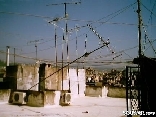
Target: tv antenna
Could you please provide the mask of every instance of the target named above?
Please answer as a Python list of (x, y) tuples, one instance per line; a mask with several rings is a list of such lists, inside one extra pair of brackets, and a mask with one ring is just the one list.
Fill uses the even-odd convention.
[[(75, 5), (80, 4), (81, 2), (64, 2), (64, 3), (58, 3), (58, 4), (50, 4), (45, 6), (51, 6), (51, 5), (64, 5), (64, 19), (65, 19), (65, 40), (66, 40), (66, 45), (67, 45), (67, 63), (69, 63), (69, 47), (68, 47), (68, 25), (67, 25), (67, 18), (68, 18), (68, 14), (67, 14), (67, 5), (69, 5), (69, 4), (75, 4)], [(69, 76), (68, 77), (69, 78), (69, 91), (70, 91), (70, 79)], [(69, 66), (68, 66), (68, 75), (69, 75)], [(63, 66), (63, 62), (62, 62), (62, 66)], [(62, 87), (62, 90), (63, 90), (63, 87)], [(64, 35), (63, 38), (64, 38)], [(62, 53), (64, 53), (62, 52)], [(63, 72), (63, 70), (62, 71)], [(64, 74), (62, 73), (62, 74)], [(57, 19), (56, 19), (57, 20)], [(62, 49), (63, 50), (63, 49)], [(63, 58), (63, 57), (62, 57)], [(63, 60), (62, 61), (63, 61)]]
[(38, 44), (40, 40), (42, 40), (44, 39), (41, 39), (37, 40), (27, 42), (27, 44), (31, 43), (35, 43), (36, 53), (36, 63), (37, 61), (37, 44)]
[[(115, 53), (114, 49), (111, 49), (113, 48), (109, 46), (110, 42), (109, 43), (109, 38), (106, 40), (108, 41), (104, 41), (103, 37), (99, 35), (99, 33), (95, 30), (94, 29), (90, 24), (87, 24), (87, 26), (99, 39), (101, 44), (101, 41), (104, 45), (104, 43), (108, 43), (108, 45), (106, 45), (110, 52), (115, 55)], [(114, 57), (113, 56), (113, 60), (118, 57), (122, 55), (121, 53), (120, 55), (118, 55)]]

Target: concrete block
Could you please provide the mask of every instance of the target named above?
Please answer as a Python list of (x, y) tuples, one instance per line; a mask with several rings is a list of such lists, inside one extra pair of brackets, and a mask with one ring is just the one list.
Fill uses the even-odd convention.
[(60, 102), (60, 99), (61, 91), (52, 91), (48, 90), (50, 91), (28, 91), (27, 93), (28, 99), (28, 101), (26, 105), (34, 107), (44, 107), (55, 106), (59, 106)]
[(3, 102), (8, 102), (10, 96), (11, 90), (12, 89), (0, 89), (0, 103)]
[(31, 91), (27, 93), (28, 97), (28, 103), (27, 101), (26, 105), (34, 107), (44, 107), (44, 92), (40, 91)]

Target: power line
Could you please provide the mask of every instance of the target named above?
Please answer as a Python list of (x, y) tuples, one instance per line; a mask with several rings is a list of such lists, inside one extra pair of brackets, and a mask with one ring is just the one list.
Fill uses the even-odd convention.
[[(119, 15), (125, 11), (129, 8), (133, 6), (135, 4), (136, 4), (136, 2), (127, 6), (120, 10), (117, 11), (120, 13), (114, 12), (116, 13), (118, 14), (116, 14), (110, 18), (108, 19), (103, 23), (102, 23), (103, 25), (106, 21), (107, 22), (112, 19)], [(96, 28), (102, 25), (100, 24), (100, 25), (96, 27)]]
[[(99, 21), (87, 20), (73, 19), (67, 19), (70, 21), (77, 21), (81, 22), (94, 23), (101, 23), (99, 24), (103, 23), (101, 24), (107, 24), (120, 25), (134, 26), (136, 26), (139, 24), (131, 23), (117, 22), (110, 22), (106, 21), (108, 22), (104, 21)], [(156, 27), (156, 25), (152, 24), (146, 24), (143, 26), (149, 26)], [(80, 26), (83, 27), (87, 27), (85, 26)]]
[[(97, 22), (105, 18), (108, 18), (109, 16), (113, 15), (113, 14), (118, 13), (118, 14), (110, 18), (111, 18), (104, 22), (101, 22), (101, 23), (105, 23), (108, 22), (109, 20), (115, 17), (127, 9), (128, 8), (134, 5), (136, 2), (133, 3), (133, 4), (131, 4), (111, 14), (110, 14), (98, 20), (98, 21), (93, 21), (93, 22)], [(6, 14), (25, 15), (25, 16), (34, 16), (34, 17), (41, 17), (41, 18), (53, 18), (53, 17), (48, 17), (49, 16), (33, 15), (33, 14), (15, 13), (15, 12), (5, 12), (5, 11), (0, 11), (0, 13), (6, 13)], [(114, 23), (114, 24), (120, 24), (120, 23)], [(61, 4), (66, 4), (66, 3), (61, 3)], [(133, 24), (128, 24), (128, 25), (133, 25)], [(54, 5), (58, 5), (58, 4), (54, 4)], [(70, 19), (66, 19), (66, 20), (70, 20)], [(77, 20), (77, 21), (81, 21), (81, 20)], [(120, 13), (117, 12), (120, 12)], [(78, 2), (79, 3), (79, 2)], [(68, 3), (67, 3), (68, 4)], [(72, 3), (73, 4), (73, 3)], [(122, 10), (123, 10), (123, 11)], [(121, 11), (121, 12), (120, 11)], [(74, 21), (74, 20), (73, 20)], [(76, 21), (76, 20), (75, 21)], [(89, 21), (88, 21), (89, 22)], [(124, 23), (123, 23), (124, 24)], [(126, 24), (126, 23), (125, 24)]]
[[(114, 16), (112, 17), (109, 20), (120, 14), (118, 15), (134, 4), (129, 5), (129, 6), (125, 7), (122, 9), (120, 10), (119, 11), (122, 11)], [(9, 12), (9, 14), (16, 14), (16, 15), (25, 15), (20, 13), (11, 13)], [(42, 50), (39, 50), (39, 51), (44, 51), (44, 50), (47, 50), (54, 47), (50, 47)], [(34, 16), (34, 15), (31, 15), (31, 14), (26, 14), (26, 16)], [(87, 34), (85, 33), (78, 36), (79, 37), (83, 36), (84, 34)], [(102, 22), (102, 23), (107, 23), (109, 21), (107, 20), (107, 22)], [(39, 15), (36, 16), (35, 14), (35, 17), (40, 17)], [(41, 16), (42, 18), (45, 18), (45, 16)], [(76, 38), (74, 38), (69, 41), (71, 41)], [(114, 14), (117, 13), (118, 11), (114, 13)], [(101, 19), (97, 21), (100, 21)], [(114, 24), (117, 24), (117, 23), (114, 23)], [(102, 19), (104, 19), (103, 17)], [(83, 25), (82, 27), (84, 27)], [(69, 20), (69, 19), (66, 19)], [(61, 44), (58, 44), (61, 45)], [(111, 14), (110, 15), (111, 16)], [(135, 3), (134, 3), (135, 4)], [(124, 10), (123, 9), (124, 9)], [(123, 10), (123, 11), (122, 10)], [(113, 13), (112, 14), (113, 14)], [(130, 24), (131, 25), (131, 24)]]
[[(96, 20), (98, 21), (91, 20), (87, 20), (75, 19), (71, 19), (69, 18), (66, 20), (73, 21), (85, 22), (90, 23), (102, 23), (103, 24), (104, 23), (109, 24), (122, 25), (133, 25), (131, 26), (136, 25), (138, 24), (128, 23), (126, 23), (122, 22), (124, 23), (118, 22), (109, 22), (107, 21), (108, 22), (104, 21)], [(8, 12), (4, 11), (0, 11), (0, 13), (11, 14), (15, 15), (19, 15), (22, 14), (22, 16), (31, 16), (35, 17), (36, 16), (40, 18), (54, 18), (52, 17), (44, 16), (29, 14), (30, 15), (22, 13)], [(156, 26), (156, 25), (144, 25), (147, 26)], [(108, 18), (106, 15), (104, 18)], [(109, 14), (108, 16), (110, 16)], [(102, 17), (101, 19), (103, 19)], [(84, 27), (83, 25), (82, 27)]]
[(36, 62), (37, 60), (37, 44), (38, 44), (40, 40), (44, 40), (43, 39), (39, 39), (39, 40), (30, 41), (26, 44), (31, 43), (35, 43), (36, 53)]
[(141, 17), (141, 22), (145, 35), (145, 43), (147, 38), (149, 42), (155, 54), (156, 54), (156, 51), (153, 46), (152, 43), (148, 37), (147, 32), (144, 26), (143, 25), (143, 21)]
[[(118, 11), (119, 13), (114, 16), (106, 20), (105, 22), (103, 22), (103, 24), (114, 18), (114, 17), (118, 16), (120, 14), (125, 11), (132, 6), (137, 3), (136, 2), (132, 4), (131, 4), (123, 8), (123, 9), (121, 9), (114, 13), (111, 14), (107, 16), (111, 16), (113, 14), (117, 13)], [(80, 37), (86, 34), (86, 33), (84, 33), (78, 36), (78, 37)], [(98, 21), (100, 21), (102, 19), (106, 18), (106, 17), (104, 17), (100, 19)], [(101, 24), (99, 26), (95, 27), (96, 28), (102, 25)], [(86, 26), (83, 26), (83, 27), (86, 27)], [(120, 10), (121, 12), (119, 12)], [(123, 10), (123, 11), (122, 10)], [(92, 24), (92, 23), (91, 23)]]
[[(18, 13), (8, 12), (0, 11), (0, 13), (4, 13), (11, 14), (20, 15), (31, 16), (45, 18), (53, 18), (51, 17), (44, 16), (38, 15), (34, 15), (30, 14)], [(110, 16), (120, 11), (121, 11), (124, 12), (121, 10), (125, 9), (124, 10), (135, 4), (137, 2), (134, 3), (129, 5), (117, 11), (116, 12), (109, 15), (107, 16)], [(42, 50), (40, 51), (42, 51), (50, 49), (51, 48), (47, 48)], [(78, 36), (79, 37), (80, 37), (84, 35), (85, 34), (87, 33), (85, 33)], [(107, 17), (104, 17), (98, 20), (99, 21), (103, 19)], [(72, 41), (74, 39), (76, 38), (74, 38), (69, 40)], [(116, 15), (111, 18), (109, 20), (115, 17)], [(101, 22), (103, 23), (106, 23), (106, 20), (105, 22)], [(118, 13), (120, 14), (122, 12)], [(65, 19), (68, 20), (70, 19)], [(113, 23), (116, 24), (118, 23)], [(86, 26), (81, 26), (84, 27)], [(59, 45), (61, 45), (60, 43)], [(32, 53), (34, 53), (33, 51)], [(26, 52), (25, 54), (27, 54)], [(107, 21), (108, 22), (108, 19)], [(47, 42), (47, 41), (46, 40), (46, 42)], [(43, 43), (44, 43), (44, 42), (43, 41)], [(53, 47), (52, 46), (52, 48), (53, 48)]]
[[(138, 45), (134, 46), (133, 47), (122, 50), (115, 53), (115, 55), (122, 53), (124, 53), (129, 56), (131, 58), (133, 58), (126, 53), (124, 52), (127, 51), (134, 49), (139, 47), (138, 46)], [(107, 57), (112, 56), (112, 54), (109, 54), (105, 55), (100, 55), (100, 57), (97, 57), (97, 56), (93, 58), (89, 59), (86, 60), (92, 60), (96, 59), (97, 61), (97, 59)], [(152, 43), (156, 41), (156, 39), (154, 39), (151, 41)], [(147, 42), (146, 44), (150, 43), (151, 42)], [(144, 43), (143, 45), (145, 45)], [(146, 50), (145, 49), (145, 51), (146, 51)]]
[[(104, 19), (102, 18), (96, 21), (91, 20), (87, 20), (73, 19), (69, 19), (69, 18), (66, 20), (72, 21), (76, 21), (85, 22), (90, 23), (88, 22), (93, 23), (105, 23), (112, 24), (125, 25), (138, 25), (136, 24), (130, 23), (126, 23), (114, 22), (110, 22), (106, 21), (108, 22), (104, 21), (99, 21), (102, 19)], [(29, 16), (37, 17), (42, 18), (54, 18), (52, 17), (46, 16), (36, 15), (30, 14), (18, 13), (12, 12), (0, 11), (0, 13), (11, 14), (16, 15)], [(156, 25), (144, 25), (147, 26), (156, 26)], [(109, 18), (107, 16), (105, 17), (104, 18)], [(108, 16), (110, 16), (109, 14)]]
[[(20, 54), (15, 54), (16, 57), (19, 57), (29, 59), (36, 60), (36, 58), (27, 56), (19, 55)], [(136, 46), (122, 50), (118, 52), (115, 53), (117, 54), (118, 53), (119, 54), (126, 51), (137, 48), (138, 46), (139, 45)], [(44, 62), (53, 63), (54, 65), (54, 61), (51, 61), (40, 59), (37, 60)], [(101, 55), (100, 59), (101, 57), (104, 58), (102, 57), (107, 57), (112, 56), (112, 54), (109, 54), (105, 55)], [(86, 59), (88, 60), (92, 60), (100, 58), (98, 57), (94, 57), (96, 58)], [(0, 49), (0, 53), (2, 53), (6, 54), (8, 52), (5, 52), (1, 50)], [(151, 41), (153, 44), (156, 40), (156, 39), (154, 39)], [(14, 56), (14, 54), (10, 53), (9, 54)], [(149, 42), (145, 43), (148, 44)], [(146, 50), (145, 49), (145, 51), (146, 51)], [(130, 56), (130, 58), (131, 58), (131, 57)], [(64, 60), (64, 62), (65, 62), (65, 61)]]
[[(12, 56), (16, 55), (14, 56), (19, 57), (29, 59), (36, 60), (36, 59), (36, 58), (32, 57), (25, 56), (16, 54), (13, 54), (9, 53), (9, 55), (14, 55)], [(41, 59), (37, 59), (39, 62), (40, 61), (48, 63), (53, 63), (53, 61), (49, 61)], [(8, 52), (1, 51), (0, 49), (0, 53), (2, 53), (6, 54)]]
[[(154, 8), (156, 4), (156, 0), (155, 1), (153, 5), (152, 10), (151, 12), (153, 12)], [(148, 23), (150, 22), (150, 18), (152, 21), (152, 13), (151, 13), (149, 18)]]
[[(0, 31), (0, 34), (2, 32), (2, 35), (4, 33), (6, 35), (10, 35), (10, 33), (12, 37), (12, 35), (16, 35), (14, 36), (18, 35), (19, 36), (21, 34), (16, 33), (18, 34), (13, 34), (12, 32), (12, 34), (10, 32), (6, 32), (2, 31)], [(37, 44), (43, 44), (48, 42), (54, 40), (54, 38), (47, 40), (46, 41), (45, 38), (45, 37), (40, 37), (40, 38), (44, 38), (45, 41), (44, 41), (41, 42)], [(11, 46), (14, 47), (19, 47), (30, 46), (34, 46), (36, 44), (28, 44), (30, 45), (26, 44), (25, 45), (15, 46)], [(27, 41), (29, 40), (25, 39), (24, 39), (20, 37), (20, 39)], [(51, 38), (50, 37), (46, 37), (47, 38)], [(59, 36), (58, 38), (60, 38)], [(3, 48), (5, 48), (4, 46)], [(22, 36), (23, 35), (21, 35), (21, 36)], [(31, 36), (31, 35), (30, 34), (30, 36)], [(35, 38), (36, 38), (36, 37), (35, 36)]]
[[(127, 8), (129, 8), (138, 2), (135, 2), (113, 13), (110, 14), (98, 20), (99, 21), (105, 18), (108, 18), (110, 16), (116, 14), (115, 16), (113, 16), (111, 19), (123, 12), (122, 10), (126, 10)], [(117, 12), (118, 14), (116, 14)], [(119, 12), (119, 13), (118, 13)], [(110, 20), (110, 19), (109, 19)]]
[[(122, 9), (123, 11), (119, 12), (118, 14), (115, 15), (116, 15), (110, 18), (104, 22), (106, 22), (112, 19), (128, 9), (129, 8), (135, 4), (136, 2)], [(85, 33), (81, 34), (79, 37), (84, 35)], [(102, 25), (100, 25), (98, 27)], [(85, 27), (85, 26), (82, 26)], [(124, 10), (123, 9), (124, 9)], [(120, 11), (120, 10), (119, 11)], [(101, 19), (100, 20), (101, 20)], [(99, 20), (98, 20), (99, 21)], [(97, 28), (97, 27), (96, 27)]]
[[(69, 36), (68, 36), (68, 25), (67, 25), (67, 18), (68, 18), (67, 9), (66, 7), (67, 7), (67, 4), (77, 4), (82, 2), (70, 2), (70, 3), (65, 2), (65, 3), (60, 3), (60, 4), (50, 4), (50, 5), (46, 5), (46, 6), (50, 6), (50, 5), (62, 5), (63, 4), (64, 5), (64, 19), (65, 19), (65, 24), (66, 26), (65, 26), (65, 40), (66, 40), (66, 45), (67, 45), (67, 48), (66, 49), (67, 49), (67, 62), (69, 61), (69, 46), (68, 46), (68, 38)], [(70, 77), (69, 77), (69, 66), (68, 65), (69, 91), (70, 91)], [(63, 90), (63, 70), (62, 70), (62, 90)], [(62, 51), (63, 51), (63, 48)], [(63, 53), (63, 52), (62, 52)], [(62, 54), (63, 55), (63, 54)], [(62, 63), (63, 64), (63, 63)]]
[(66, 65), (59, 69), (55, 72), (46, 77), (39, 82), (34, 85), (30, 88), (28, 90), (32, 89), (33, 87), (37, 85), (41, 82), (45, 80), (51, 76), (62, 70), (64, 68), (68, 67), (69, 65), (74, 63), (78, 60), (84, 57), (87, 57), (92, 53), (102, 48), (103, 48), (103, 47), (108, 45), (108, 43), (104, 43), (104, 45), (102, 45), (102, 46), (98, 48), (93, 50), (94, 51), (87, 52), (78, 58), (74, 60)]
[(155, 14), (150, 10), (142, 3), (141, 3), (143, 7), (153, 15), (156, 17), (156, 14)]
[(31, 16), (41, 18), (54, 18), (52, 17), (39, 15), (28, 14), (24, 13), (20, 13), (12, 12), (0, 11), (0, 13), (10, 14), (15, 15), (27, 16)]

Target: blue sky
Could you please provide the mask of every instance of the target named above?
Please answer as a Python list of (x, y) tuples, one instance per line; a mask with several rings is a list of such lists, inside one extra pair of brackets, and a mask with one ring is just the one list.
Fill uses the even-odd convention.
[[(97, 36), (87, 27), (87, 24), (91, 24), (94, 29), (106, 40), (109, 38), (110, 42), (110, 49), (113, 49), (116, 53), (115, 55), (111, 53), (107, 47), (95, 52), (85, 59), (88, 62), (85, 66), (89, 66), (99, 68), (105, 67), (105, 68), (109, 67), (126, 66), (125, 62), (129, 61), (138, 56), (138, 22), (136, 10), (137, 10), (137, 0), (81, 0), (81, 4), (71, 4), (67, 5), (68, 20), (67, 21), (68, 26), (68, 30), (72, 30), (69, 35), (69, 59), (73, 60), (77, 58), (76, 53), (76, 36), (78, 41), (77, 46), (78, 52), (78, 56), (83, 55), (85, 47), (84, 43), (87, 33), (87, 52), (91, 51), (99, 47), (99, 40)], [(35, 43), (32, 41), (39, 40), (37, 47), (37, 58), (46, 60), (51, 61), (55, 61), (54, 34), (54, 25), (47, 22), (52, 20), (57, 17), (64, 17), (64, 4), (61, 4), (67, 2), (69, 3), (80, 2), (80, 0), (0, 0), (0, 59), (5, 60), (6, 56), (2, 51), (5, 52), (6, 50), (6, 46), (10, 46), (10, 53), (13, 53), (14, 48), (16, 48), (16, 54), (28, 57), (35, 58)], [(152, 48), (153, 45), (154, 50), (156, 47), (155, 41), (156, 37), (155, 31), (156, 27), (156, 0), (141, 0), (141, 12), (143, 24), (147, 26), (142, 27), (142, 42), (145, 46), (142, 47), (146, 50), (144, 54), (149, 57), (156, 57)], [(57, 51), (58, 61), (61, 61), (62, 45), (61, 46), (62, 41), (63, 29), (65, 29), (65, 19), (58, 21), (56, 30), (58, 46), (57, 47)], [(16, 57), (16, 62), (29, 62), (31, 63), (35, 61), (31, 59), (27, 59), (20, 57)], [(64, 44), (64, 59), (66, 62), (66, 52), (66, 44)], [(144, 34), (145, 30), (148, 38), (145, 42)], [(75, 25), (80, 27), (76, 34)], [(13, 61), (13, 56), (10, 56), (10, 61)], [(122, 62), (125, 64), (116, 64), (116, 62)], [(148, 39), (152, 42), (152, 46), (149, 43)], [(121, 53), (117, 53), (123, 50), (126, 50)], [(99, 62), (105, 62), (103, 63), (94, 63), (98, 61)], [(51, 4), (58, 4), (60, 5), (49, 5)], [(114, 56), (116, 58), (113, 60)]]

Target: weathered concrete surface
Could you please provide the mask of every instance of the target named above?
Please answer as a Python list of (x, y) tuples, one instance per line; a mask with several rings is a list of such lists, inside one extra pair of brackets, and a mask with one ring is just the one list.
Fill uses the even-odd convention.
[(109, 86), (108, 91), (108, 97), (122, 98), (126, 98), (126, 88), (124, 87), (119, 87)]
[(44, 107), (48, 106), (59, 105), (60, 95), (60, 91), (31, 91), (29, 95), (28, 96), (28, 102), (26, 104), (27, 106), (38, 107)]
[(107, 87), (103, 86), (86, 86), (86, 88), (85, 95), (87, 96), (100, 97), (98, 96), (103, 97), (107, 97), (108, 90)]
[(28, 97), (28, 103), (27, 101), (26, 105), (36, 107), (44, 107), (44, 101), (45, 103), (44, 98), (44, 92), (40, 91), (31, 91), (31, 93), (30, 91), (28, 95), (27, 93)]
[[(42, 116), (51, 117), (126, 117), (123, 115), (123, 111), (126, 111), (126, 99), (122, 98), (113, 98), (105, 97), (107, 98), (89, 97), (83, 97), (79, 98), (76, 98), (74, 101), (71, 105), (72, 106), (65, 106), (63, 107), (59, 106), (55, 106), (50, 108), (40, 107), (36, 108), (38, 107), (21, 106), (5, 104), (0, 104), (0, 117), (18, 117), (16, 116), (25, 117), (32, 117), (30, 116), (37, 117), (44, 117)], [(89, 113), (86, 113), (87, 112)]]
[(44, 91), (44, 107), (48, 106), (59, 105), (60, 98), (61, 92), (62, 91)]
[[(31, 90), (39, 91), (38, 90), (38, 83), (36, 86), (35, 84), (39, 82), (39, 72), (38, 74), (39, 68), (37, 66), (33, 65), (20, 65), (19, 67), (18, 65), (17, 78), (17, 90), (27, 90), (31, 88)], [(33, 86), (35, 87), (32, 87)]]
[(8, 102), (11, 90), (12, 89), (0, 89), (0, 102)]
[[(41, 82), (40, 82), (40, 86), (39, 86), (40, 91), (49, 90), (62, 90), (62, 75), (63, 75), (63, 82), (63, 90), (69, 90), (70, 88), (73, 97), (84, 96), (85, 86), (85, 69), (78, 69), (78, 73), (77, 75), (77, 70), (75, 69), (70, 68), (69, 70), (69, 74), (68, 75), (68, 71), (67, 67), (63, 69), (63, 72), (64, 73), (62, 74), (62, 70), (58, 71), (60, 72), (55, 73), (59, 68), (55, 69), (57, 68), (55, 67), (50, 64), (41, 64), (39, 69), (39, 73), (40, 81), (43, 81)], [(56, 74), (53, 74), (54, 73)], [(51, 75), (52, 74), (54, 75)]]
[[(29, 90), (27, 89), (31, 88), (31, 90), (35, 90), (38, 91), (38, 83), (36, 86), (35, 84), (39, 82), (39, 75), (38, 70), (39, 72), (39, 67), (36, 65), (30, 65), (20, 64), (22, 65), (8, 66), (6, 68), (6, 77), (9, 82), (10, 80), (10, 88), (13, 90)], [(35, 87), (32, 87), (33, 86)]]
[[(62, 71), (63, 69), (63, 88), (64, 90), (68, 90), (69, 88), (68, 89), (68, 84), (66, 86), (67, 77), (67, 68), (64, 68), (58, 72), (56, 73), (55, 72), (60, 68), (55, 69), (57, 68), (55, 67), (50, 64), (41, 64), (39, 69), (40, 85), (39, 89), (43, 91), (47, 89), (48, 90), (62, 90)], [(67, 82), (68, 83), (69, 83), (69, 81)], [(53, 74), (54, 72), (55, 74)], [(51, 75), (52, 74), (54, 75)]]
[[(22, 92), (26, 93), (26, 95), (25, 99), (26, 103), (25, 105), (33, 107), (44, 107), (49, 106), (58, 105), (61, 103), (59, 102), (60, 100), (61, 91), (40, 91), (24, 90), (19, 90), (17, 91), (11, 91), (9, 99), (9, 101), (8, 100), (5, 102), (9, 102), (11, 104), (13, 103), (13, 93), (15, 92), (19, 92), (24, 93)], [(6, 99), (8, 99), (7, 97)]]

